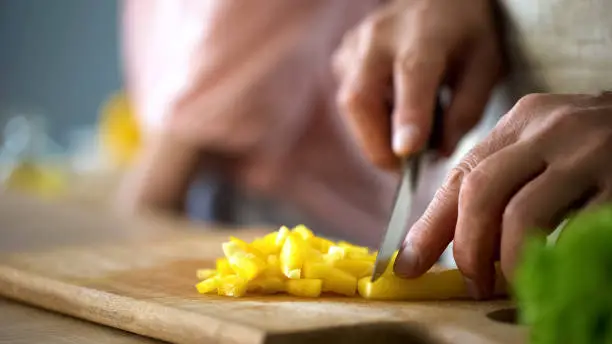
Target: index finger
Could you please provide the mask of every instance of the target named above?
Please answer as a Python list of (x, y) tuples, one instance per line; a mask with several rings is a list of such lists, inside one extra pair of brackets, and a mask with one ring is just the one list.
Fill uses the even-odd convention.
[(388, 85), (391, 73), (387, 55), (375, 49), (367, 49), (363, 56), (352, 56), (354, 64), (351, 69), (344, 77), (341, 83), (338, 95), (338, 104), (350, 129), (357, 139), (358, 143), (371, 162), (381, 167), (396, 167), (397, 160), (390, 150), (391, 132), (391, 123), (388, 113), (387, 95)]
[(412, 227), (408, 233), (403, 246), (399, 253), (394, 268), (396, 273), (400, 276), (408, 278), (417, 277), (429, 270), (438, 259), (445, 249), (453, 239), (458, 217), (458, 207), (460, 187), (465, 176), (469, 173), (482, 161), (487, 157), (516, 141), (517, 131), (511, 126), (500, 126), (493, 131), (484, 141), (473, 148), (451, 172), (430, 203), (424, 214)]
[(395, 155), (404, 156), (418, 152), (425, 144), (430, 135), (435, 104), (446, 66), (446, 53), (436, 46), (426, 42), (421, 43), (417, 41), (411, 44), (415, 47), (408, 52), (399, 57), (394, 66), (395, 109), (393, 115), (393, 148)]

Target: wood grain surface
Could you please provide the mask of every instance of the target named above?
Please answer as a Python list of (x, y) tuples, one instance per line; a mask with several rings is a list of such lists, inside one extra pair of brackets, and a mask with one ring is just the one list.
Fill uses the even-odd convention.
[(104, 343), (145, 344), (164, 343), (161, 341), (155, 340), (110, 327), (102, 326), (75, 318), (31, 307), (5, 299), (0, 299), (0, 344), (23, 344), (40, 343), (63, 344), (95, 344)]
[[(222, 343), (280, 343), (317, 341), (329, 343), (344, 342), (381, 342), (454, 343), (521, 343), (525, 337), (525, 328), (491, 320), (486, 316), (490, 312), (511, 307), (508, 301), (484, 302), (455, 301), (437, 302), (376, 302), (338, 297), (312, 300), (298, 299), (284, 296), (252, 297), (237, 299), (198, 294), (194, 288), (196, 268), (213, 267), (214, 258), (222, 255), (220, 243), (227, 238), (228, 233), (197, 233), (183, 232), (161, 239), (127, 243), (121, 245), (109, 244), (97, 247), (77, 247), (38, 252), (14, 254), (0, 258), (0, 295), (84, 319), (162, 340), (183, 343), (215, 342)], [(262, 232), (231, 232), (247, 239)]]
[[(39, 251), (62, 246), (81, 246), (131, 242), (158, 239), (179, 231), (201, 231), (207, 228), (194, 224), (188, 224), (170, 219), (130, 218), (114, 215), (104, 211), (98, 205), (84, 206), (78, 202), (59, 203), (43, 201), (15, 193), (0, 192), (0, 254), (23, 251)], [(162, 342), (113, 328), (47, 311), (0, 297), (0, 344), (38, 343), (55, 344), (77, 343), (84, 344), (114, 344), (118, 343), (135, 344), (141, 343), (146, 344)]]

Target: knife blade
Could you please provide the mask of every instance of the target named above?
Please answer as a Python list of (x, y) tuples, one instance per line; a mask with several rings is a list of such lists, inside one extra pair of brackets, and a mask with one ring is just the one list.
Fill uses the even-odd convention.
[(382, 275), (388, 266), (395, 251), (399, 249), (401, 244), (407, 233), (406, 225), (412, 210), (412, 201), (417, 189), (420, 173), (421, 161), (426, 151), (437, 149), (441, 142), (442, 122), (443, 110), (439, 97), (436, 102), (431, 135), (426, 148), (422, 151), (403, 159), (401, 166), (401, 179), (397, 188), (393, 207), (386, 231), (380, 244), (371, 279), (373, 283)]
[(400, 183), (396, 193), (394, 205), (386, 233), (380, 246), (378, 252), (371, 281), (373, 282), (381, 276), (389, 264), (394, 253), (399, 247), (407, 232), (405, 228), (411, 212), (413, 195), (417, 185), (418, 173), (414, 168), (420, 164), (420, 156), (413, 156), (402, 161), (402, 175)]

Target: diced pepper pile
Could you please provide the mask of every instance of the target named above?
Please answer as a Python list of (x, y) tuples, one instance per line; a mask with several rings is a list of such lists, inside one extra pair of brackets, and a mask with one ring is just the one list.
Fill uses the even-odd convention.
[(393, 258), (387, 270), (375, 283), (370, 280), (377, 252), (370, 252), (368, 248), (354, 245), (341, 241), (337, 243), (314, 235), (307, 227), (300, 225), (292, 229), (283, 226), (279, 230), (256, 239), (249, 243), (234, 237), (223, 244), (224, 257), (216, 259), (216, 269), (203, 269), (197, 271), (197, 276), (201, 281), (195, 286), (201, 294), (216, 293), (222, 296), (242, 297), (248, 293), (259, 294), (269, 294), (286, 293), (294, 296), (315, 298), (325, 293), (349, 296), (359, 295), (371, 299), (433, 299), (461, 297), (466, 295), (461, 275), (456, 269), (439, 271), (433, 270), (416, 279), (402, 279), (393, 275), (392, 270)]

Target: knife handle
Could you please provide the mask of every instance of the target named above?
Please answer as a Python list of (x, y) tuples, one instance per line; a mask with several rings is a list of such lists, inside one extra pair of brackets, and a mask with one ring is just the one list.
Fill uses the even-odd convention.
[(444, 126), (444, 120), (445, 110), (442, 104), (441, 99), (439, 94), (436, 99), (433, 117), (432, 126), (429, 139), (427, 144), (426, 151), (435, 151), (440, 149), (442, 144), (444, 131), (443, 124)]

